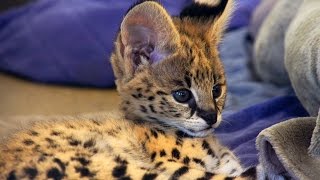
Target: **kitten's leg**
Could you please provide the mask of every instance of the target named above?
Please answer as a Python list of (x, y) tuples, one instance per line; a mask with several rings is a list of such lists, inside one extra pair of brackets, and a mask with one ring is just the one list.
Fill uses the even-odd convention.
[(239, 161), (232, 152), (226, 149), (225, 148), (225, 152), (221, 154), (220, 164), (216, 170), (214, 170), (215, 173), (222, 174), (227, 174), (231, 176), (239, 176), (243, 171), (243, 170), (239, 162)]

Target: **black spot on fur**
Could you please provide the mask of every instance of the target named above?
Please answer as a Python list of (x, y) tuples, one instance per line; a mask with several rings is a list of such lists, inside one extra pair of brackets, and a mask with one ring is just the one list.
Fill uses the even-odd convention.
[(202, 144), (202, 148), (205, 150), (210, 148), (210, 147), (207, 141), (205, 139)]
[(34, 141), (30, 139), (26, 139), (22, 142), (26, 145), (29, 146), (34, 144)]
[(153, 137), (158, 138), (158, 133), (154, 130), (152, 129), (150, 130)]
[(207, 154), (212, 156), (213, 158), (215, 155), (215, 154), (213, 150), (211, 148), (209, 144), (205, 139), (202, 144), (202, 148), (205, 150), (207, 150)]
[(236, 178), (232, 177), (228, 177), (224, 178), (224, 180), (234, 180)]
[(118, 178), (123, 177), (121, 176), (125, 176), (127, 168), (127, 166), (125, 165), (122, 165), (118, 166), (114, 167), (114, 168), (112, 172), (113, 177)]
[(199, 79), (200, 79), (200, 71), (198, 69), (196, 72), (196, 78)]
[(130, 95), (136, 99), (138, 99), (138, 96), (135, 94)]
[(178, 146), (182, 146), (183, 142), (183, 139), (181, 138), (177, 138), (176, 141), (176, 145)]
[(166, 161), (171, 162), (175, 162), (177, 161), (173, 159), (169, 159)]
[(177, 118), (181, 117), (181, 115), (182, 114), (178, 113), (173, 116)]
[(77, 157), (75, 158), (71, 158), (71, 160), (76, 161), (78, 161), (81, 165), (86, 166), (91, 163), (91, 161), (86, 159), (83, 157)]
[(123, 165), (127, 165), (129, 163), (124, 159), (123, 159), (119, 156), (118, 156), (114, 159), (116, 163)]
[(175, 147), (172, 151), (172, 156), (173, 158), (180, 159), (180, 151), (177, 149)]
[(32, 149), (32, 151), (39, 152), (40, 152), (40, 145), (39, 144), (35, 145)]
[(147, 118), (153, 120), (158, 121), (160, 120), (156, 118), (151, 116), (147, 116)]
[(187, 166), (183, 166), (181, 167), (174, 172), (171, 177), (170, 180), (175, 180), (180, 179), (178, 178), (185, 174), (189, 171), (189, 168)]
[(154, 173), (148, 173), (144, 174), (144, 175), (142, 179), (143, 180), (154, 180), (158, 175)]
[(61, 135), (61, 132), (53, 131), (51, 133), (52, 136), (57, 136)]
[(67, 125), (66, 126), (66, 127), (71, 129), (75, 129), (75, 127), (73, 125), (69, 124)]
[(188, 103), (189, 108), (191, 109), (190, 116), (193, 116), (194, 112), (195, 113), (197, 109), (197, 104), (194, 98), (192, 98)]
[(77, 146), (82, 143), (80, 142), (82, 141), (76, 140), (71, 138), (70, 140), (69, 138), (69, 144), (72, 146)]
[[(212, 178), (215, 174), (206, 172), (204, 176), (200, 178), (196, 179), (199, 180), (207, 180)], [(226, 177), (225, 180), (227, 180)]]
[(99, 150), (95, 148), (89, 151), (92, 152), (94, 154), (96, 154), (98, 151)]
[(177, 132), (176, 130), (176, 136), (180, 138), (193, 138), (193, 136), (191, 136), (186, 133), (182, 131), (178, 130)]
[(33, 136), (38, 136), (40, 134), (38, 132), (34, 131), (30, 131), (30, 135)]
[(128, 176), (124, 176), (126, 177), (121, 177), (117, 179), (119, 180), (132, 180), (132, 178)]
[(221, 155), (221, 159), (222, 159), (226, 156), (227, 156), (231, 155), (227, 152), (226, 152)]
[(163, 135), (166, 135), (165, 131), (158, 128), (155, 128), (156, 131)]
[(177, 86), (184, 86), (184, 85), (183, 81), (179, 80), (173, 80), (173, 84), (175, 84)]
[(90, 148), (94, 146), (95, 145), (95, 141), (93, 139), (89, 139), (91, 140), (86, 141), (83, 146), (85, 147), (83, 148)]
[(210, 156), (215, 157), (215, 154), (211, 148), (210, 149), (209, 148), (207, 152), (209, 156), (210, 155), (212, 155)]
[(169, 105), (169, 104), (168, 100), (164, 97), (162, 97), (163, 102), (167, 105)]
[(15, 151), (17, 152), (21, 152), (23, 150), (20, 148), (16, 148)]
[(183, 160), (183, 162), (186, 166), (187, 165), (190, 163), (190, 159), (187, 155)]
[(140, 106), (140, 111), (144, 113), (147, 113), (147, 110), (145, 106), (141, 105)]
[(52, 154), (44, 153), (42, 153), (42, 156), (52, 156)]
[(185, 75), (184, 80), (185, 78), (186, 85), (187, 83), (188, 88), (191, 88), (191, 80), (189, 76)]
[(205, 167), (205, 163), (200, 159), (196, 158), (193, 158), (193, 161), (197, 164), (199, 164), (203, 167)]
[(161, 160), (160, 162), (156, 163), (154, 167), (156, 169), (160, 167), (163, 163)]
[(59, 167), (60, 167), (63, 172), (65, 172), (66, 166), (65, 168), (65, 164), (60, 160), (61, 159), (55, 158), (54, 157), (53, 162), (57, 163)]
[(168, 94), (162, 91), (157, 91), (156, 94), (161, 96), (165, 95), (169, 95)]
[(45, 139), (49, 144), (53, 144), (54, 142), (54, 140), (50, 138), (45, 138)]
[(14, 170), (10, 172), (7, 177), (7, 180), (17, 180), (17, 178)]
[(156, 113), (158, 112), (155, 110), (153, 105), (149, 105), (149, 110), (150, 108), (151, 112)]
[(60, 180), (64, 177), (63, 173), (62, 173), (55, 167), (53, 168), (51, 168), (47, 173), (47, 177), (48, 179), (51, 178), (55, 180)]
[(42, 155), (38, 158), (38, 162), (42, 162), (46, 160), (46, 157), (43, 155)]
[(151, 162), (153, 162), (157, 154), (158, 153), (154, 152), (151, 154)]
[(166, 153), (164, 149), (160, 151), (160, 157), (162, 157), (166, 156)]
[(38, 175), (38, 170), (35, 168), (31, 168), (27, 167), (29, 168), (24, 168), (24, 172), (27, 177), (28, 175), (28, 178), (33, 179)]
[(147, 132), (145, 132), (145, 136), (148, 141), (150, 140), (150, 137)]
[(152, 101), (156, 98), (153, 96), (152, 96), (148, 97), (149, 102), (150, 101)]
[(91, 120), (92, 123), (98, 126), (101, 126), (101, 122), (100, 122), (96, 120)]
[(76, 172), (81, 174), (79, 175), (82, 177), (94, 177), (95, 175), (95, 173), (90, 172), (90, 170), (86, 167), (75, 167)]

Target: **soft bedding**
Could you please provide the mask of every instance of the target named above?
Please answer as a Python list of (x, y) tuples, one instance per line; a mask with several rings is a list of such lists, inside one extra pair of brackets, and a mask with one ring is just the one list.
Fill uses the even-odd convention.
[[(0, 13), (0, 70), (24, 77), (38, 82), (63, 84), (85, 86), (110, 87), (114, 87), (114, 79), (112, 70), (109, 61), (109, 57), (113, 47), (113, 41), (122, 18), (125, 13), (134, 1), (104, 0), (67, 0), (40, 0), (31, 2), (23, 7), (15, 8)], [(235, 29), (249, 25), (251, 13), (260, 0), (236, 0), (237, 4), (237, 9), (228, 29)], [(161, 2), (172, 15), (178, 15), (182, 8), (190, 3), (192, 0), (162, 0)]]

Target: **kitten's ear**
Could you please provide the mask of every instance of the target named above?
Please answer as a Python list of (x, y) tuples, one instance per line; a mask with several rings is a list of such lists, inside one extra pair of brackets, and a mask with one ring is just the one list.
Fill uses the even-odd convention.
[(218, 41), (216, 42), (220, 42), (225, 30), (226, 30), (228, 24), (232, 13), (233, 13), (234, 9), (234, 4), (233, 0), (220, 0), (220, 4), (218, 5), (223, 11), (217, 16), (213, 22), (213, 25), (209, 32), (209, 36), (214, 38)]
[(194, 0), (196, 2), (187, 7), (181, 12), (180, 16), (181, 18), (192, 19), (193, 23), (198, 25), (206, 36), (217, 43), (220, 42), (229, 20), (231, 15), (233, 11), (233, 7), (234, 5), (233, 0), (218, 0), (214, 1), (212, 0), (209, 2), (205, 0)]
[(159, 61), (163, 59), (167, 56), (174, 52), (176, 48), (180, 47), (180, 40), (178, 32), (175, 27), (171, 18), (164, 8), (159, 4), (155, 2), (151, 1), (147, 1), (133, 7), (127, 14), (121, 24), (120, 35), (120, 40), (122, 44), (121, 54), (125, 61), (126, 67), (126, 73), (133, 75), (136, 70), (140, 65), (145, 64), (151, 64)]

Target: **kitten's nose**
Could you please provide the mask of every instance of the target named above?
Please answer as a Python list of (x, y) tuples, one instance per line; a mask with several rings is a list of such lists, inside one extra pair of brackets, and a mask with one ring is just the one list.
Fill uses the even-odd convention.
[(197, 111), (197, 115), (206, 121), (209, 126), (211, 126), (217, 122), (217, 113), (214, 111), (207, 111), (199, 109)]

